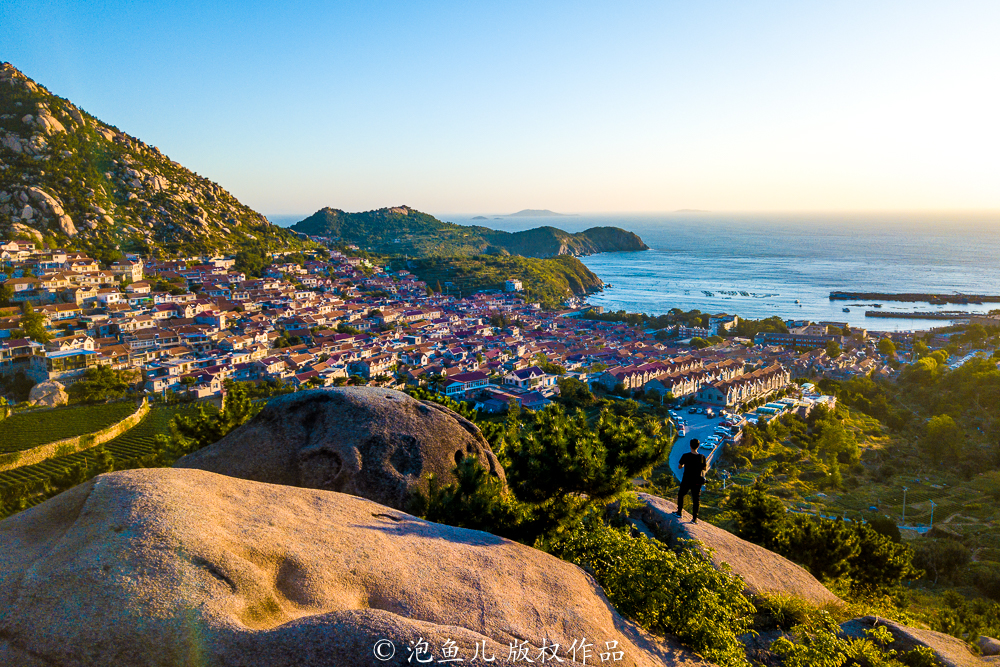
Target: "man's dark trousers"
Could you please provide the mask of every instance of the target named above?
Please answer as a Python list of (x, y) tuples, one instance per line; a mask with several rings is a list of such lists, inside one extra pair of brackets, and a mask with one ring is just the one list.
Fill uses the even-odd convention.
[(691, 496), (693, 506), (691, 514), (695, 521), (698, 517), (700, 498), (701, 482), (698, 480), (694, 482), (682, 482), (679, 491), (677, 505), (677, 511), (679, 515), (683, 510), (684, 496), (689, 493)]

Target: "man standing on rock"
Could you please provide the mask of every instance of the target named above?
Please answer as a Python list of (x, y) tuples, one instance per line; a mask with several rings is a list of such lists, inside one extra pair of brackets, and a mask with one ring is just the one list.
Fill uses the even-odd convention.
[(690, 492), (693, 506), (692, 511), (692, 523), (697, 523), (700, 499), (700, 491), (705, 481), (704, 473), (707, 467), (707, 457), (697, 452), (700, 442), (696, 439), (692, 439), (690, 443), (690, 452), (682, 455), (678, 464), (678, 468), (684, 471), (678, 496), (676, 516), (682, 517), (684, 497)]

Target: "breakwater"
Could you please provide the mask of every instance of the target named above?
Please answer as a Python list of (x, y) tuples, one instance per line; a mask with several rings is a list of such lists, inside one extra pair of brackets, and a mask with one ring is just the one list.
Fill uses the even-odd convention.
[(958, 294), (954, 293), (948, 294), (922, 293), (886, 293), (864, 292), (850, 292), (834, 291), (829, 294), (829, 300), (864, 300), (898, 302), (925, 302), (935, 304), (941, 303), (964, 304), (1000, 303), (1000, 295)]
[(951, 320), (960, 319), (967, 319), (978, 313), (973, 313), (958, 311), (922, 312), (904, 312), (873, 310), (869, 310), (864, 312), (866, 317), (896, 318), (907, 319)]

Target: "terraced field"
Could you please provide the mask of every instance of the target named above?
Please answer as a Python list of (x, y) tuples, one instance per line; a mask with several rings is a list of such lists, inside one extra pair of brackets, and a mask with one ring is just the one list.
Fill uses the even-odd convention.
[[(144, 419), (133, 428), (103, 445), (103, 449), (110, 453), (114, 460), (116, 469), (135, 467), (142, 458), (158, 451), (154, 436), (161, 434), (168, 435), (170, 422), (176, 414), (190, 414), (197, 411), (198, 406), (189, 404), (180, 406), (154, 405)], [(42, 482), (64, 474), (81, 464), (86, 469), (91, 467), (97, 460), (97, 454), (101, 447), (97, 447), (68, 455), (49, 459), (41, 463), (0, 473), (0, 489), (11, 486)], [(214, 407), (206, 405), (206, 410), (214, 410)]]
[(136, 411), (137, 407), (131, 400), (107, 404), (93, 405), (83, 405), (19, 413), (0, 421), (0, 453), (21, 451), (58, 440), (95, 432), (105, 428), (123, 419)]

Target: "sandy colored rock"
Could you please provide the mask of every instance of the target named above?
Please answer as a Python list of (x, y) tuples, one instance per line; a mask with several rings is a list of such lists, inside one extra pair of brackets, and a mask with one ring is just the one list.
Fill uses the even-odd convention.
[(908, 627), (889, 620), (872, 616), (868, 616), (843, 623), (840, 627), (846, 635), (857, 638), (864, 636), (865, 631), (874, 627), (887, 626), (896, 641), (887, 647), (899, 651), (908, 651), (919, 646), (929, 647), (935, 654), (945, 667), (981, 667), (988, 663), (971, 652), (965, 642), (952, 636), (937, 632)]
[(746, 581), (746, 590), (750, 595), (769, 593), (796, 596), (818, 606), (841, 603), (840, 599), (831, 592), (806, 570), (778, 554), (746, 541), (724, 530), (702, 521), (697, 524), (690, 523), (690, 514), (683, 519), (676, 517), (676, 503), (652, 495), (640, 493), (639, 497), (644, 501), (645, 507), (636, 514), (659, 537), (670, 540), (685, 539), (697, 540), (713, 552), (711, 559), (717, 566), (726, 563)]
[(55, 118), (51, 113), (46, 110), (44, 111), (40, 111), (36, 119), (36, 124), (48, 134), (61, 133), (67, 132), (65, 128), (60, 121)]
[(31, 227), (21, 223), (14, 223), (11, 227), (11, 232), (17, 236), (28, 236), (36, 242), (40, 243), (44, 240), (41, 232)]
[(25, 189), (32, 199), (40, 203), (44, 209), (56, 217), (62, 216), (65, 212), (61, 204), (57, 199), (47, 192), (39, 187), (32, 186)]
[(70, 216), (65, 214), (58, 217), (58, 222), (61, 230), (70, 237), (75, 236), (78, 232)]
[[(673, 641), (653, 638), (616, 614), (591, 576), (576, 566), (520, 544), (481, 532), (430, 523), (351, 495), (243, 481), (198, 470), (144, 469), (105, 474), (0, 523), (0, 665), (128, 666), (327, 667), (407, 664), (408, 644), (424, 638), (438, 660), (445, 642), (452, 641), (468, 665), (479, 642), (503, 664), (511, 642), (528, 641), (535, 659), (542, 640), (560, 643), (564, 667), (581, 664), (567, 659), (566, 647), (583, 636), (599, 651), (606, 651), (605, 642), (617, 642), (625, 660), (612, 664), (644, 667), (705, 664)], [(372, 650), (380, 638), (396, 644), (393, 659), (376, 661)], [(595, 652), (587, 664), (601, 664)]]
[(431, 473), (444, 482), (453, 480), (452, 470), (463, 457), (473, 454), (493, 474), (504, 480), (503, 470), (477, 426), (447, 408), (429, 401), (418, 401), (401, 392), (371, 387), (349, 387), (304, 391), (272, 399), (258, 416), (214, 444), (179, 460), (174, 467), (195, 468), (255, 481), (344, 492), (405, 510), (418, 492), (426, 493), (428, 484), (424, 476)]
[(30, 389), (28, 400), (32, 405), (48, 407), (54, 407), (67, 404), (68, 396), (63, 385), (57, 381), (49, 380), (35, 385)]

